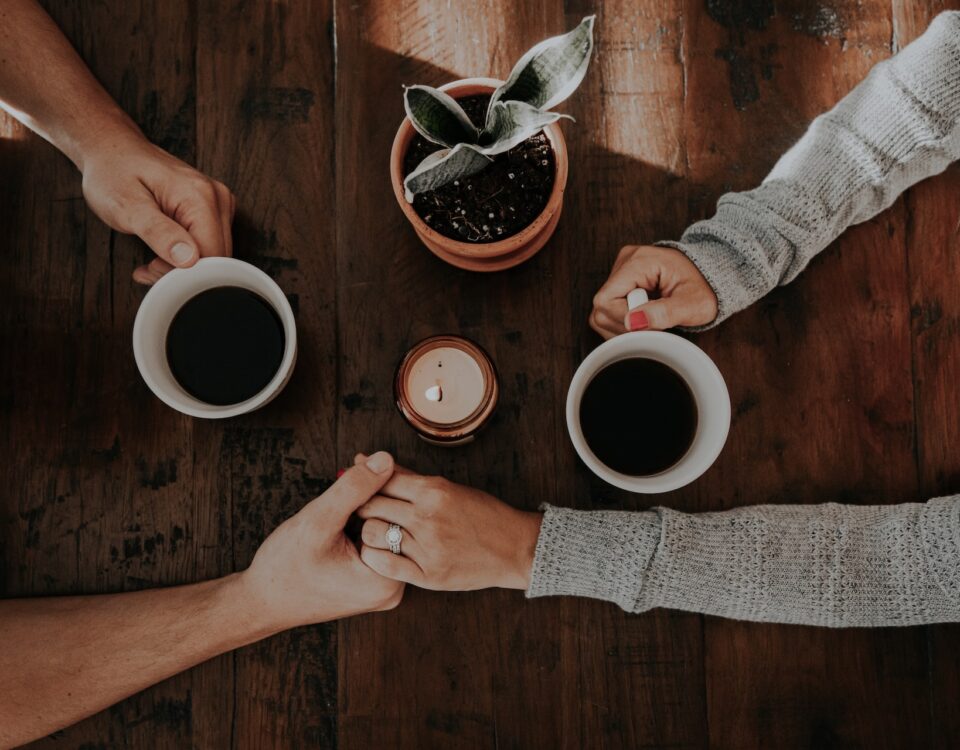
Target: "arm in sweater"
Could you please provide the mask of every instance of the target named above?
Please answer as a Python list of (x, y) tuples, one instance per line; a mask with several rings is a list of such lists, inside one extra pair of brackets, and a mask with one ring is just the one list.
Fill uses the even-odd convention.
[[(756, 506), (719, 513), (689, 515), (662, 508), (640, 513), (611, 511), (589, 512), (547, 507), (537, 544), (528, 596), (575, 595), (609, 600), (632, 612), (665, 607), (741, 619), (832, 626), (907, 625), (960, 620), (960, 495), (919, 504), (873, 507), (843, 506)], [(677, 243), (659, 243), (680, 249), (695, 263), (717, 294), (719, 310), (713, 325), (795, 278), (807, 263), (850, 225), (867, 220), (891, 204), (909, 186), (942, 170), (960, 155), (960, 13), (942, 13), (925, 34), (894, 57), (875, 66), (870, 75), (832, 110), (817, 119), (756, 190), (722, 196), (714, 218), (692, 225)]]
[(700, 270), (718, 297), (718, 313), (711, 326), (752, 304), (776, 286), (791, 282), (811, 260), (850, 225), (865, 221), (891, 205), (901, 192), (922, 179), (941, 172), (960, 155), (960, 12), (941, 13), (922, 36), (893, 57), (876, 65), (865, 79), (830, 111), (817, 118), (802, 138), (779, 161), (760, 187), (747, 192), (726, 194), (720, 198), (714, 218), (690, 225), (678, 242), (657, 243), (683, 251)]
[(753, 506), (719, 513), (687, 514), (660, 507), (646, 512), (605, 511), (585, 512), (547, 506), (536, 549), (528, 596), (573, 595), (609, 600), (634, 613), (664, 607), (739, 619), (836, 627), (907, 625), (960, 621), (960, 494), (919, 504), (884, 506), (813, 505), (805, 506)]

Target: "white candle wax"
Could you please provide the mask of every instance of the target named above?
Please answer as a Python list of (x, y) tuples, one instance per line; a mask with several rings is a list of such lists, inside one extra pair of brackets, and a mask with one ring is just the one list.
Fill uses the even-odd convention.
[(475, 412), (483, 400), (485, 389), (484, 375), (478, 363), (470, 353), (453, 347), (439, 347), (427, 351), (411, 364), (406, 379), (406, 393), (410, 403), (419, 415), (429, 421), (440, 424), (452, 424), (462, 421)]

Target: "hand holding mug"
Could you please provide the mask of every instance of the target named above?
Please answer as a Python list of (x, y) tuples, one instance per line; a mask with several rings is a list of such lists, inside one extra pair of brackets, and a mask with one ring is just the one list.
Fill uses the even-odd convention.
[[(680, 251), (666, 247), (628, 245), (621, 249), (608, 279), (594, 297), (589, 321), (592, 328), (605, 339), (633, 330), (664, 330), (677, 326), (696, 326), (708, 324), (716, 318), (718, 307), (716, 295), (696, 266)], [(627, 296), (635, 288), (645, 289), (656, 297), (636, 310), (628, 311)]]
[(311, 502), (277, 528), (264, 542), (257, 552), (251, 565), (239, 578), (250, 613), (263, 621), (263, 631), (276, 632), (292, 627), (326, 621), (361, 613), (391, 609), (398, 605), (403, 595), (404, 583), (382, 577), (362, 562), (356, 546), (344, 533), (345, 524), (353, 512), (377, 493), (393, 476), (394, 464), (390, 454), (380, 451), (348, 470), (322, 495)]
[(158, 256), (135, 270), (134, 281), (152, 285), (164, 274), (176, 267), (189, 268), (201, 257), (232, 255), (231, 226), (235, 209), (235, 197), (224, 184), (203, 174), (148, 141), (133, 128), (125, 128), (96, 140), (78, 155), (78, 165), (83, 175), (83, 193), (92, 210), (109, 226), (119, 231), (138, 235)]
[[(356, 512), (363, 520), (361, 558), (372, 569), (383, 576), (433, 590), (473, 590), (492, 587), (527, 589), (542, 516), (538, 513), (520, 511), (479, 490), (455, 484), (441, 477), (420, 476), (399, 468), (378, 494)], [(403, 535), (399, 554), (392, 553), (385, 537), (391, 524), (399, 525)]]

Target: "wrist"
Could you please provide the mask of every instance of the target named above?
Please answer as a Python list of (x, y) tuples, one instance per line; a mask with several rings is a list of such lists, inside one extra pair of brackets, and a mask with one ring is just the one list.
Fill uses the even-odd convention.
[(255, 583), (251, 580), (249, 569), (226, 576), (218, 580), (221, 601), (224, 615), (243, 645), (269, 637), (287, 628), (277, 623), (272, 610), (257, 590)]
[(543, 517), (542, 512), (532, 512), (516, 511), (516, 518), (512, 520), (512, 525), (515, 530), (511, 561), (499, 587), (525, 590), (529, 587), (534, 558)]
[(128, 151), (131, 146), (139, 146), (147, 141), (133, 120), (111, 102), (110, 108), (93, 122), (86, 122), (74, 132), (65, 133), (57, 145), (71, 160), (80, 171), (84, 172), (87, 164), (101, 155), (113, 151)]

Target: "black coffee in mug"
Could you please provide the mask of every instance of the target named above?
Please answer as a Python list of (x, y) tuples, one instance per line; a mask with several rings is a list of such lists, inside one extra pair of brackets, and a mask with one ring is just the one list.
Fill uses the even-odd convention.
[(225, 286), (208, 289), (189, 299), (176, 314), (169, 327), (166, 339), (166, 353), (171, 372), (181, 387), (193, 397), (208, 404), (222, 406), (240, 403), (258, 394), (268, 385), (280, 368), (285, 350), (285, 336), (282, 321), (272, 305), (255, 292), (239, 287)]
[(580, 424), (584, 439), (596, 457), (610, 469), (630, 476), (649, 476), (669, 469), (683, 457), (691, 446), (697, 429), (698, 413), (695, 398), (684, 378), (667, 365), (652, 359), (635, 357), (616, 361), (597, 372), (584, 391), (580, 406)]

